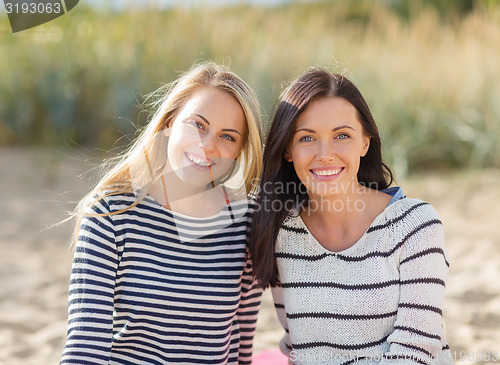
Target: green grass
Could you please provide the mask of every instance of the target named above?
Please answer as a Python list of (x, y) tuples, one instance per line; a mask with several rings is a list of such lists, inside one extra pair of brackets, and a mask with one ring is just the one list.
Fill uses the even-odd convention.
[(119, 13), (95, 13), (81, 4), (65, 16), (31, 30), (12, 34), (6, 16), (0, 17), (0, 144), (64, 146), (83, 145), (111, 149), (119, 137), (118, 147), (128, 143), (133, 136), (137, 126), (144, 125), (147, 115), (137, 107), (143, 95), (172, 80), (197, 60), (210, 59), (227, 64), (256, 90), (262, 104), (266, 121), (270, 119), (275, 101), (286, 83), (310, 66), (322, 66), (348, 75), (362, 91), (372, 109), (383, 139), (385, 157), (400, 176), (414, 170), (500, 167), (500, 104), (500, 7), (497, 0), (447, 17), (424, 5), (398, 11), (374, 1), (341, 1), (306, 4), (295, 3), (273, 8), (242, 6), (214, 9), (177, 9), (159, 11), (152, 9)]

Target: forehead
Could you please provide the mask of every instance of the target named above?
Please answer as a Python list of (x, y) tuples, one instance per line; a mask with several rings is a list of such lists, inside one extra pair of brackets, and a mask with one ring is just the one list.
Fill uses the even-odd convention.
[(226, 92), (216, 88), (210, 87), (204, 87), (198, 90), (197, 90), (189, 97), (181, 108), (181, 112), (203, 111), (206, 113), (217, 115), (221, 115), (244, 116), (242, 107), (235, 97)]
[(335, 127), (341, 125), (347, 125), (357, 129), (362, 129), (356, 108), (345, 99), (338, 97), (325, 97), (312, 101), (309, 104), (297, 119), (296, 130), (307, 125), (313, 125), (317, 127), (323, 126), (328, 127)]

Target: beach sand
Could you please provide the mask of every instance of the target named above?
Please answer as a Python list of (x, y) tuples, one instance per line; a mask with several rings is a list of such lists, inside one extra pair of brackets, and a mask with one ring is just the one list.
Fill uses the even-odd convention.
[[(75, 202), (85, 194), (95, 180), (96, 170), (81, 176), (100, 161), (95, 155), (73, 151), (69, 153), (10, 148), (1, 148), (0, 153), (0, 184), (3, 194), (0, 216), (0, 363), (4, 365), (41, 365), (58, 363), (65, 341), (67, 313), (67, 294), (72, 255), (69, 245), (72, 227), (68, 222), (53, 228), (48, 228), (68, 216), (64, 212), (72, 209)], [(451, 263), (444, 313), (446, 337), (459, 363), (483, 363), (486, 354), (492, 363), (500, 361), (500, 170), (484, 170), (444, 174), (419, 175), (399, 182), (407, 195), (428, 201), (435, 207), (444, 224), (446, 235), (446, 244)], [(283, 333), (277, 320), (269, 291), (265, 291), (255, 341), (255, 353), (276, 348)]]

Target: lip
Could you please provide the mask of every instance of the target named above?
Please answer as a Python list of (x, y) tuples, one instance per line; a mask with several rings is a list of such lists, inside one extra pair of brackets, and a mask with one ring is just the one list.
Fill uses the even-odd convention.
[(344, 167), (332, 166), (328, 166), (330, 167), (325, 167), (313, 168), (308, 171), (314, 176), (315, 180), (316, 179), (323, 181), (330, 181), (335, 179), (344, 171)]
[(188, 152), (184, 152), (185, 157), (190, 164), (192, 166), (203, 171), (207, 171), (211, 168), (212, 168), (216, 165), (215, 162), (210, 159), (208, 159), (204, 156), (200, 156), (200, 155)]

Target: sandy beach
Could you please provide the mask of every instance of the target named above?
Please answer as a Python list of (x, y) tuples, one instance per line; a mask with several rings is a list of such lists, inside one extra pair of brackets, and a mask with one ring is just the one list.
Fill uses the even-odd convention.
[[(49, 228), (67, 216), (65, 212), (72, 209), (75, 202), (85, 194), (95, 180), (96, 170), (82, 175), (100, 162), (95, 154), (68, 152), (47, 152), (27, 149), (1, 148), (0, 153), (0, 184), (3, 194), (0, 218), (0, 363), (4, 365), (45, 365), (58, 363), (65, 342), (67, 311), (67, 294), (72, 255), (69, 245), (72, 227), (70, 222)], [(407, 195), (428, 201), (435, 207), (444, 224), (446, 235), (446, 243), (451, 263), (444, 315), (447, 340), (459, 363), (471, 363), (500, 362), (500, 170), (467, 171), (444, 174), (418, 175), (399, 182)], [(270, 293), (265, 291), (255, 342), (255, 352), (276, 348), (282, 333), (275, 315)]]

